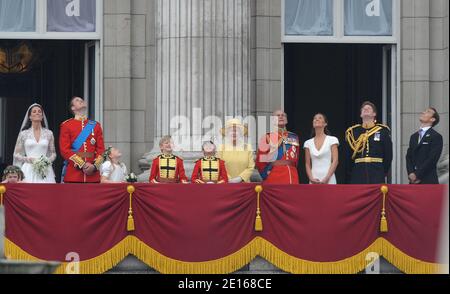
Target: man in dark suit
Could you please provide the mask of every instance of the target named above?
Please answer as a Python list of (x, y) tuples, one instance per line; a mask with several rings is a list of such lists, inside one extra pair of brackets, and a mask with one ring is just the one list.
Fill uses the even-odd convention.
[(443, 149), (443, 137), (433, 128), (439, 123), (440, 119), (437, 110), (431, 107), (421, 113), (420, 118), (421, 126), (418, 132), (414, 133), (410, 138), (409, 146), (406, 157), (406, 161), (408, 176), (410, 184), (439, 184), (437, 173), (437, 164)]

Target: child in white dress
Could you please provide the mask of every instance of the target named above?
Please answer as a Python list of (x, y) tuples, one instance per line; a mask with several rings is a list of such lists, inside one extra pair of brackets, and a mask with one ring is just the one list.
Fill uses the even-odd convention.
[(100, 172), (101, 176), (101, 183), (124, 183), (127, 175), (127, 169), (124, 163), (119, 162), (122, 155), (119, 149), (109, 146), (104, 153), (104, 157), (105, 161), (101, 166)]

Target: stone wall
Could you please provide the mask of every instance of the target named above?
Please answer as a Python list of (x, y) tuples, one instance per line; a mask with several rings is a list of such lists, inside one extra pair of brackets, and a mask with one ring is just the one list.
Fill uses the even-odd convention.
[(274, 110), (282, 107), (284, 103), (284, 98), (282, 94), (283, 59), (281, 37), (281, 9), (282, 4), (281, 0), (252, 0), (252, 99), (252, 105), (254, 105), (253, 114), (257, 116), (270, 116)]
[[(430, 106), (435, 107), (441, 115), (441, 122), (436, 128), (444, 137), (444, 151), (442, 157), (442, 163), (441, 173), (446, 173), (447, 176), (441, 175), (442, 179), (448, 178), (448, 137), (449, 119), (448, 113), (449, 107), (448, 60), (448, 16), (449, 2), (445, 0), (402, 0), (401, 6), (401, 114), (402, 124), (401, 128), (402, 156), (402, 183), (407, 183), (407, 176), (405, 164), (405, 157), (410, 135), (418, 129), (420, 125), (418, 118), (420, 113)], [(445, 158), (447, 158), (447, 169), (445, 169)]]
[(155, 62), (155, 6), (156, 0), (104, 0), (103, 67), (103, 92), (105, 144), (117, 146), (123, 153), (123, 160), (130, 170), (138, 171), (138, 161), (145, 152), (153, 146), (154, 128), (154, 106), (155, 72), (154, 68)]
[[(169, 131), (169, 118), (177, 114), (191, 115), (187, 109), (197, 106), (206, 109), (204, 115), (211, 114), (227, 115), (233, 113), (269, 116), (273, 110), (283, 106), (282, 88), (283, 60), (281, 37), (282, 0), (227, 0), (219, 5), (213, 1), (147, 0), (104, 0), (103, 77), (105, 143), (118, 146), (124, 153), (124, 162), (135, 171), (139, 171), (138, 160), (148, 162), (148, 156), (142, 159), (142, 155), (150, 151), (154, 145), (154, 140)], [(440, 171), (442, 179), (448, 178), (448, 160), (448, 103), (448, 0), (401, 0), (401, 57), (401, 150), (402, 182), (407, 183), (404, 159), (410, 135), (418, 128), (418, 114), (430, 105), (437, 108), (441, 114), (441, 123), (437, 128), (444, 136), (445, 146)], [(237, 68), (241, 82), (217, 73), (234, 67)], [(245, 23), (246, 14), (250, 19), (249, 24)], [(195, 21), (200, 18), (205, 24)], [(244, 66), (236, 67), (237, 62)]]

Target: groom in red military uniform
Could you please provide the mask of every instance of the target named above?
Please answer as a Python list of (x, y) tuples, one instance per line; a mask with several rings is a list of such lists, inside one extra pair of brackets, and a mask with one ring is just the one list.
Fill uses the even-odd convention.
[(70, 103), (70, 108), (74, 115), (74, 118), (67, 120), (60, 125), (60, 134), (59, 143), (61, 155), (65, 160), (62, 177), (62, 182), (69, 183), (100, 183), (100, 177), (99, 169), (103, 161), (102, 155), (105, 151), (104, 142), (101, 125), (97, 121), (88, 120), (86, 116), (87, 106), (85, 101), (79, 97), (73, 97)]
[(277, 126), (277, 131), (268, 133), (261, 139), (256, 156), (256, 166), (264, 182), (264, 183), (279, 184), (298, 184), (299, 182), (297, 167), (300, 149), (299, 139), (297, 135), (291, 132), (287, 131), (286, 126), (288, 122), (286, 113), (282, 110), (278, 110), (273, 113), (273, 116), (277, 118), (276, 122)]

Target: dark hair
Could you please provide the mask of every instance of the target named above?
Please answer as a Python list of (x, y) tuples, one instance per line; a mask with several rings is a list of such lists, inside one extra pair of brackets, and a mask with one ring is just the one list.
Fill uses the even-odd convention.
[(436, 120), (433, 123), (432, 127), (433, 127), (439, 124), (440, 120), (440, 116), (436, 109), (432, 107), (429, 108), (434, 111), (433, 118)]
[(74, 114), (73, 109), (72, 111), (73, 101), (74, 99), (79, 98), (83, 100), (85, 100), (81, 97), (79, 96), (72, 96), (72, 98), (70, 100), (69, 105), (69, 109), (70, 113)]
[[(29, 118), (33, 109), (37, 107), (37, 108), (41, 109), (43, 115), (44, 113), (44, 111), (41, 105), (35, 104), (37, 105), (35, 105), (29, 109), (27, 114), (28, 120), (24, 127), (21, 130), (21, 131), (26, 130), (30, 128), (31, 128), (32, 123), (30, 119)], [(42, 119), (41, 124), (42, 128), (44, 128), (45, 127), (44, 120), (45, 119)]]
[[(313, 116), (313, 120), (315, 116), (320, 115), (324, 118), (325, 123), (329, 124), (328, 123), (328, 121), (327, 116), (322, 113), (317, 113)], [(328, 129), (326, 125), (323, 132), (327, 135), (331, 135), (331, 133)], [(314, 127), (313, 126), (311, 133), (311, 138), (314, 138), (316, 135)]]
[(365, 106), (369, 105), (373, 110), (376, 114), (378, 114), (377, 107), (373, 103), (369, 101), (366, 101), (362, 103), (360, 110), (362, 110)]

